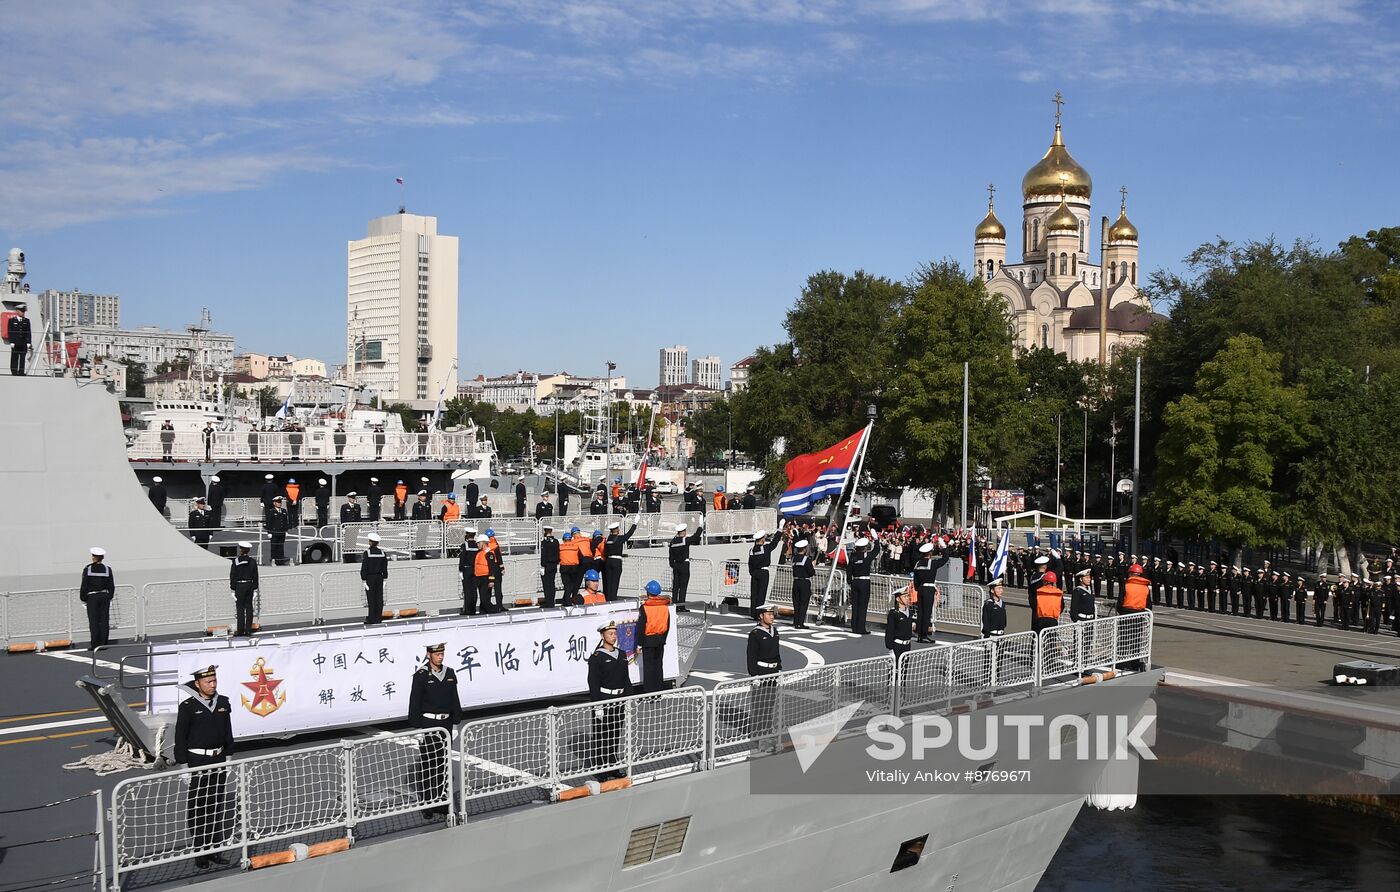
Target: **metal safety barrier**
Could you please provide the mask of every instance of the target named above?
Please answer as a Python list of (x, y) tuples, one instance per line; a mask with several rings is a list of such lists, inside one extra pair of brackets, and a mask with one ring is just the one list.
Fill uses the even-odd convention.
[[(831, 583), (831, 596), (827, 611), (843, 619), (847, 611), (847, 580), (844, 572), (829, 565), (819, 565), (814, 568), (814, 575), (811, 581), (812, 596), (809, 605), (809, 612), (817, 609), (820, 605), (822, 594), (826, 589), (828, 577), (834, 572), (837, 576)], [(778, 608), (794, 609), (792, 565), (780, 564), (770, 567), (767, 600)], [(731, 587), (746, 597), (749, 590), (747, 569), (745, 565)]]
[(464, 462), (483, 461), (490, 453), (490, 446), (476, 441), (472, 432), (436, 432), (427, 433), (345, 431), (339, 436), (330, 429), (317, 429), (306, 431), (215, 431), (207, 449), (202, 431), (181, 431), (167, 432), (151, 429), (139, 431), (127, 450), (129, 459), (182, 462), (219, 461), (441, 461)]
[(1040, 686), (1078, 679), (1087, 673), (1103, 670), (1116, 670), (1147, 666), (1151, 658), (1152, 618), (1151, 610), (1138, 613), (1112, 616), (1078, 623), (1063, 624), (1040, 630), (1037, 643), (1036, 685)]
[(839, 708), (859, 701), (861, 705), (851, 718), (855, 719), (893, 712), (895, 707), (895, 664), (892, 656), (887, 655), (721, 683), (710, 694), (712, 722), (712, 761), (723, 762), (752, 750), (777, 751), (782, 744), (783, 736), (795, 725), (816, 719)]
[[(1146, 612), (996, 638), (914, 650), (896, 660), (888, 655), (721, 683), (709, 692), (694, 687), (471, 721), (460, 727), (459, 769), (452, 771), (447, 731), (426, 729), (310, 747), (216, 765), (124, 780), (112, 791), (112, 863), (118, 888), (126, 876), (217, 853), (236, 852), (244, 868), (259, 854), (284, 848), (292, 840), (341, 831), (349, 842), (368, 821), (436, 807), (468, 816), (580, 795), (583, 782), (613, 772), (629, 773), (635, 782), (702, 770), (785, 748), (793, 728), (851, 704), (860, 704), (847, 723), (883, 714), (903, 715), (991, 696), (1030, 694), (1075, 672), (1150, 664), (1152, 614)], [(152, 876), (164, 881), (188, 875), (168, 872)], [(461, 791), (460, 809), (454, 797), (454, 780)], [(1068, 673), (1057, 663), (1068, 659)]]
[(1034, 685), (1036, 677), (1035, 633), (1026, 632), (954, 645), (916, 649), (903, 654), (899, 662), (899, 709), (901, 713), (919, 711), (932, 706), (949, 705), (954, 699)]
[(621, 771), (633, 775), (654, 770), (703, 769), (707, 743), (707, 696), (701, 688), (683, 688), (671, 691), (479, 720), (462, 725), (460, 757), (463, 806), (468, 815), (532, 801), (548, 801), (575, 783), (602, 774)]
[[(257, 854), (284, 849), (289, 842), (342, 830), (352, 842), (356, 827), (369, 821), (428, 808), (451, 808), (454, 798), (448, 732), (438, 728), (410, 730), (365, 740), (353, 740), (120, 781), (112, 792), (112, 867), (118, 888), (126, 876), (207, 856), (233, 852), (245, 868)], [(164, 878), (178, 876), (166, 870)]]
[[(0, 644), (36, 643), (63, 640), (71, 641), (90, 640), (86, 605), (80, 600), (78, 587), (7, 592), (0, 599)], [(115, 637), (133, 637), (140, 627), (139, 600), (134, 586), (118, 584), (115, 589), (109, 613), (109, 632)]]

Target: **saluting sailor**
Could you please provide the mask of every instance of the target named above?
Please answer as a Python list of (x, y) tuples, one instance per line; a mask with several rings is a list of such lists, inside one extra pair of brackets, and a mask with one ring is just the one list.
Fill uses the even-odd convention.
[[(462, 717), (457, 678), (453, 669), (444, 665), (445, 643), (426, 645), (426, 662), (414, 672), (408, 708), (410, 724), (419, 729), (442, 728), (450, 735)], [(418, 794), (424, 801), (442, 799), (446, 789), (447, 743), (436, 736), (428, 736), (421, 742), (416, 773)], [(445, 817), (448, 812), (447, 805), (425, 809), (424, 814), (431, 819)]]
[[(631, 695), (633, 690), (626, 654), (617, 646), (618, 638), (617, 625), (613, 620), (597, 628), (601, 639), (588, 659), (588, 684), (590, 700), (596, 703), (610, 703), (593, 708), (593, 740), (592, 765), (610, 765), (619, 762), (619, 743), (623, 730), (624, 706), (610, 702)], [(626, 777), (626, 770), (618, 769), (602, 773), (602, 777)]]
[[(235, 747), (231, 725), (231, 706), (228, 698), (217, 693), (217, 669), (212, 665), (195, 671), (188, 686), (193, 693), (178, 706), (174, 743), (175, 760), (193, 769), (224, 763)], [(194, 849), (203, 850), (221, 846), (231, 831), (233, 819), (233, 803), (226, 790), (226, 770), (192, 772), (187, 795), (187, 820)], [(199, 855), (194, 862), (197, 868), (228, 864), (230, 860), (222, 853)]]
[(947, 555), (933, 556), (934, 546), (932, 542), (926, 542), (919, 547), (919, 559), (913, 569), (913, 580), (917, 591), (918, 641), (925, 643), (933, 643), (934, 615), (940, 593), (936, 578), (938, 571), (950, 561)]
[(805, 629), (812, 589), (812, 579), (815, 574), (812, 558), (808, 551), (810, 540), (803, 538), (793, 544), (792, 566), (793, 588), (793, 627), (797, 629)]

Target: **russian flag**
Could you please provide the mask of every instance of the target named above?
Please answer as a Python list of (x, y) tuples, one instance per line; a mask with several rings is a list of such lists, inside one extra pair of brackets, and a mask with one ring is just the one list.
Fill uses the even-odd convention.
[(779, 513), (786, 515), (796, 515), (806, 513), (813, 503), (829, 495), (839, 495), (843, 490), (858, 456), (866, 429), (862, 429), (831, 447), (817, 452), (798, 455), (785, 465), (788, 486), (778, 502)]
[(975, 529), (975, 525), (969, 530), (969, 547), (966, 574), (966, 579), (972, 579), (976, 572), (976, 547), (977, 543)]

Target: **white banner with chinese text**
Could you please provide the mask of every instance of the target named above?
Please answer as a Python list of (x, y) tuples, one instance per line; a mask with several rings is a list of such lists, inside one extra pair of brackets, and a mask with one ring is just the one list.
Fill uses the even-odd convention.
[[(151, 677), (177, 677), (187, 682), (194, 670), (212, 665), (218, 668), (219, 691), (232, 702), (234, 737), (243, 739), (406, 720), (412, 673), (423, 663), (426, 645), (446, 642), (445, 665), (455, 670), (463, 710), (587, 693), (587, 659), (599, 642), (597, 627), (612, 619), (618, 623), (622, 648), (635, 651), (636, 600), (565, 611), (561, 609), (528, 614), (446, 618), (373, 627), (358, 626), (225, 641), (192, 642), (152, 654)], [(191, 691), (184, 685), (152, 688), (149, 711), (172, 712)], [(668, 637), (662, 667), (669, 680), (679, 675), (679, 650), (675, 634)], [(640, 664), (633, 654), (632, 678), (640, 682)]]

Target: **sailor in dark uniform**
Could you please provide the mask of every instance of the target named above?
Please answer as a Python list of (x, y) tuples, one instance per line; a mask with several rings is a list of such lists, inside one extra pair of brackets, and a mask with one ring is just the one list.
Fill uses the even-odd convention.
[(254, 620), (254, 599), (258, 592), (259, 580), (257, 562), (250, 557), (251, 541), (240, 541), (238, 545), (238, 552), (231, 562), (230, 571), (230, 586), (235, 602), (235, 635), (245, 637), (252, 635)]
[(553, 535), (553, 526), (547, 523), (542, 525), (542, 537), (540, 541), (540, 572), (543, 595), (543, 606), (547, 609), (555, 607), (557, 591), (558, 572), (560, 561), (560, 541)]
[[(187, 685), (193, 693), (178, 706), (174, 742), (175, 761), (194, 769), (224, 763), (235, 747), (231, 725), (231, 706), (227, 697), (218, 694), (216, 667), (212, 665), (193, 672), (193, 680)], [(234, 815), (234, 803), (226, 788), (226, 769), (192, 772), (187, 793), (187, 821), (194, 849), (207, 850), (223, 845), (232, 830)], [(195, 866), (201, 869), (217, 864), (229, 864), (229, 858), (222, 852), (197, 856)]]
[(999, 577), (990, 582), (988, 586), (989, 599), (982, 604), (982, 633), (984, 638), (1000, 637), (1005, 633), (1006, 625), (1006, 614), (1005, 605), (1002, 599), (1003, 580)]
[(341, 506), (339, 511), (340, 523), (349, 523), (360, 522), (362, 518), (361, 511), (361, 506), (356, 500), (357, 494), (353, 491), (346, 494), (346, 502)]
[(213, 475), (210, 480), (207, 490), (207, 503), (211, 517), (210, 528), (218, 529), (222, 527), (223, 509), (225, 498), (224, 488), (218, 475)]
[(110, 644), (110, 606), (115, 593), (114, 579), (110, 568), (105, 563), (106, 550), (94, 546), (90, 551), (90, 562), (83, 570), (79, 593), (80, 600), (85, 604), (89, 623), (91, 649)]
[(933, 542), (926, 542), (919, 547), (919, 558), (913, 569), (913, 580), (917, 594), (917, 637), (921, 643), (932, 643), (934, 639), (934, 617), (940, 592), (936, 580), (938, 571), (948, 563), (949, 557), (945, 555), (935, 556)]
[(388, 575), (387, 556), (380, 548), (381, 535), (376, 532), (370, 532), (367, 537), (369, 544), (360, 564), (360, 574), (366, 597), (367, 611), (365, 623), (370, 625), (382, 623), (384, 602), (384, 585)]
[(326, 478), (319, 478), (317, 488), (314, 494), (314, 500), (316, 512), (316, 523), (318, 527), (326, 527), (329, 522), (329, 502), (331, 493)]
[(793, 627), (805, 630), (812, 590), (812, 580), (815, 574), (815, 569), (812, 558), (808, 551), (810, 541), (804, 538), (794, 543), (791, 561), (793, 582)]
[(778, 630), (774, 622), (774, 606), (764, 603), (757, 608), (757, 625), (749, 632), (746, 651), (746, 661), (749, 674), (755, 678), (750, 695), (751, 736), (758, 752), (776, 752), (778, 748), (777, 730), (772, 723), (776, 697), (776, 683), (763, 677), (778, 674), (782, 669)]
[(383, 492), (377, 477), (371, 477), (367, 492), (367, 503), (368, 521), (373, 522), (379, 521), (381, 517)]
[(847, 565), (848, 583), (851, 594), (851, 632), (858, 634), (869, 634), (866, 625), (870, 594), (870, 576), (873, 557), (870, 548), (870, 539), (863, 535), (855, 540), (849, 553)]
[(914, 633), (914, 621), (909, 612), (910, 599), (908, 589), (900, 589), (895, 596), (895, 603), (888, 612), (886, 620), (885, 637), (885, 647), (892, 652), (896, 662), (906, 653), (911, 650)]
[(271, 509), (268, 513), (266, 520), (266, 528), (270, 538), (272, 563), (282, 567), (288, 563), (285, 555), (285, 545), (287, 532), (290, 527), (290, 519), (287, 511), (284, 507), (284, 497), (278, 494), (273, 500)]
[[(765, 530), (761, 529), (754, 534), (752, 546), (748, 555), (748, 568), (750, 579), (750, 610), (756, 620), (759, 606), (765, 600), (768, 588), (771, 561), (773, 552), (782, 542), (782, 536), (775, 534), (770, 544)], [(778, 532), (781, 533), (782, 525), (780, 520)]]
[(704, 517), (702, 516), (693, 534), (687, 535), (688, 524), (680, 523), (675, 526), (675, 534), (668, 544), (668, 562), (672, 575), (672, 587), (674, 602), (679, 612), (689, 612), (685, 605), (690, 577), (690, 547), (699, 544), (703, 533)]
[[(611, 621), (597, 629), (601, 640), (588, 659), (588, 684), (590, 701), (600, 705), (593, 708), (593, 748), (589, 761), (596, 766), (610, 766), (620, 763), (619, 746), (624, 727), (624, 705), (610, 702), (632, 695), (633, 689), (626, 655), (617, 645), (617, 625)], [(602, 772), (601, 777), (626, 777), (626, 770), (619, 768)]]
[(15, 305), (15, 315), (10, 318), (5, 333), (5, 339), (11, 346), (10, 370), (11, 376), (25, 376), (26, 358), (32, 344), (32, 325), (26, 314), (27, 306), (23, 302)]
[(635, 522), (625, 534), (620, 532), (620, 522), (614, 521), (608, 525), (608, 534), (605, 544), (605, 568), (603, 573), (604, 593), (607, 601), (614, 601), (618, 598), (625, 554), (626, 544), (636, 531), (637, 526)]
[(463, 602), (462, 615), (476, 615), (478, 610), (478, 584), (475, 574), (477, 557), (481, 547), (476, 541), (477, 533), (475, 522), (468, 522), (464, 530), (464, 539), (458, 558), (459, 576), (462, 582)]
[(148, 491), (148, 497), (152, 504), (161, 515), (165, 517), (168, 497), (167, 491), (161, 476), (154, 476)]
[[(419, 729), (442, 728), (450, 735), (462, 716), (457, 679), (454, 670), (443, 665), (445, 642), (426, 646), (427, 660), (413, 675), (408, 708), (410, 724)], [(447, 743), (435, 735), (421, 741), (416, 772), (417, 791), (423, 801), (439, 800), (446, 796), (448, 758)], [(434, 819), (447, 816), (448, 806), (442, 805), (427, 809), (423, 814)]]
[(527, 490), (523, 477), (519, 477), (515, 489), (515, 515), (518, 519), (526, 517), (527, 497)]
[(205, 531), (213, 525), (211, 516), (205, 498), (197, 498), (194, 506), (189, 511), (187, 525), (192, 541), (198, 545), (205, 546), (210, 542), (211, 533)]

